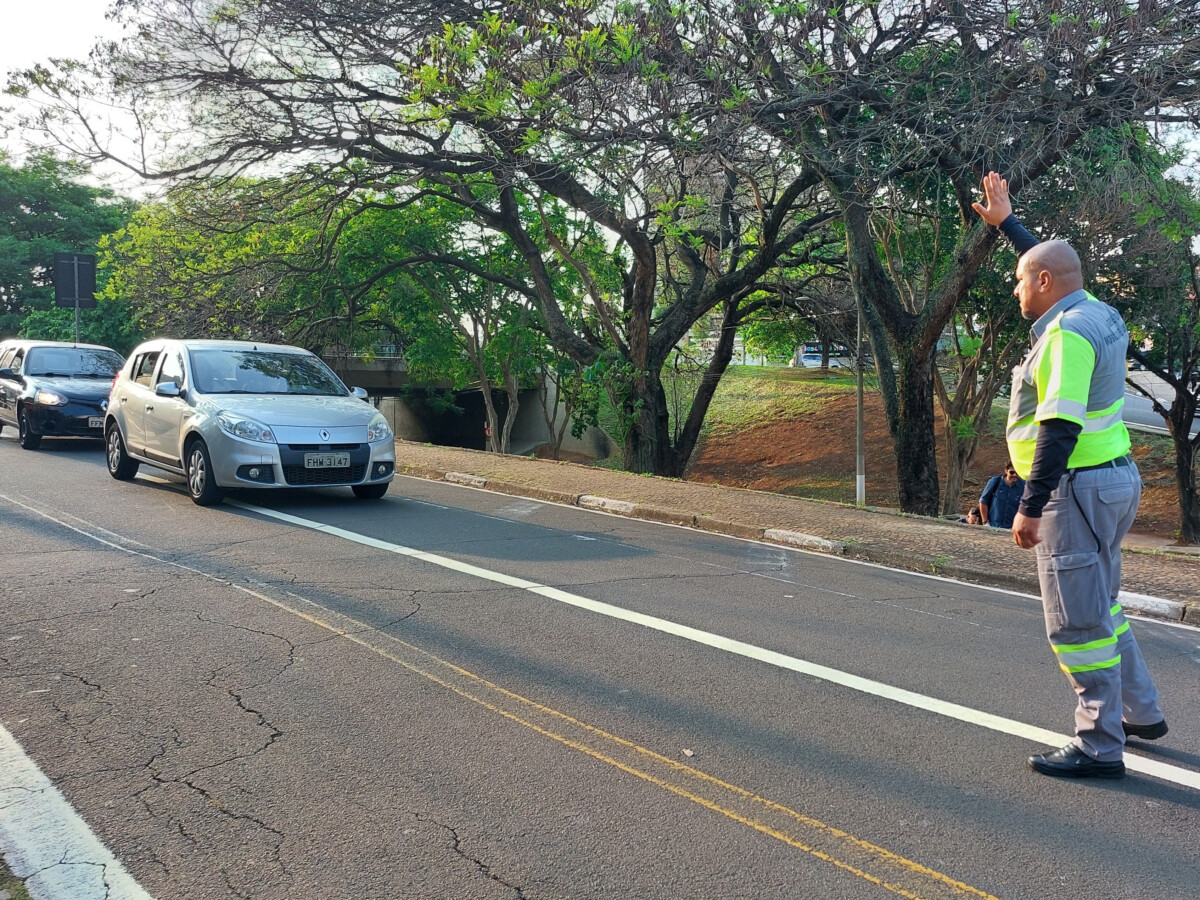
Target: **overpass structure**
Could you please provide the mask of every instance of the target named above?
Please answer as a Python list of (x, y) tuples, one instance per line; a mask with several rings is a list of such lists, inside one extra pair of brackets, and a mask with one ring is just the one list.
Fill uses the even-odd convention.
[(371, 396), (396, 396), (409, 381), (406, 361), (403, 356), (376, 356), (369, 358), (358, 356), (337, 354), (339, 355), (324, 355), (323, 359), (348, 386), (364, 388)]

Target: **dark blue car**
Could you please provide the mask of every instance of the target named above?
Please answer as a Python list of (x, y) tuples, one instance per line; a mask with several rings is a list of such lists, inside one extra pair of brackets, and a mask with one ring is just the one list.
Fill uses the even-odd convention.
[(7, 340), (0, 344), (0, 429), (7, 425), (17, 427), (20, 445), (29, 450), (38, 449), (43, 436), (103, 439), (104, 418), (110, 386), (125, 360), (115, 350), (97, 345), (25, 340)]

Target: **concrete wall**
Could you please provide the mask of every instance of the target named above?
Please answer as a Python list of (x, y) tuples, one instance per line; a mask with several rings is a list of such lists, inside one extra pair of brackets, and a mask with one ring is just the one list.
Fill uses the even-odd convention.
[[(455, 403), (463, 412), (436, 415), (420, 411), (400, 397), (383, 397), (376, 404), (400, 439), (475, 449), (487, 449), (484, 428), (486, 413), (482, 393), (476, 389), (456, 392)], [(517, 455), (527, 455), (551, 439), (544, 416), (538, 389), (529, 389), (519, 393), (519, 407), (510, 442), (510, 451)], [(606, 433), (596, 427), (589, 427), (578, 440), (571, 436), (569, 425), (560, 449), (601, 460), (621, 450)], [(493, 396), (498, 414), (502, 421), (507, 407), (507, 399), (502, 392), (494, 392)], [(564, 411), (556, 402), (555, 427), (560, 423)], [(557, 400), (554, 386), (549, 385), (551, 399)]]
[(385, 397), (378, 400), (378, 409), (382, 412), (397, 436), (402, 439), (417, 442), (425, 443), (431, 440), (429, 431), (422, 420), (404, 400), (398, 397)]

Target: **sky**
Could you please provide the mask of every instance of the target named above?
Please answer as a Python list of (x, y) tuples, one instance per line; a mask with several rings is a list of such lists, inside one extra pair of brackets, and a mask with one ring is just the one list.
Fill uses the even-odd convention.
[(103, 17), (109, 5), (108, 0), (0, 0), (0, 70), (6, 83), (11, 70), (24, 68), (53, 56), (85, 57), (98, 36), (115, 36), (118, 30)]
[[(0, 87), (7, 84), (11, 74), (53, 57), (85, 59), (97, 40), (114, 38), (120, 36), (120, 29), (104, 18), (111, 0), (0, 0)], [(23, 147), (19, 133), (6, 133), (0, 126), (0, 149), (20, 158)], [(106, 173), (108, 181), (114, 181), (127, 190), (129, 178), (123, 173)], [(10, 105), (10, 99), (0, 96), (0, 107)]]

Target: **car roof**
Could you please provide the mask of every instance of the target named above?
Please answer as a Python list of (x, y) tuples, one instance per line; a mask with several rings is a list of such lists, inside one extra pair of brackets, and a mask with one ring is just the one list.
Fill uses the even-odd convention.
[(138, 346), (137, 350), (158, 346), (175, 345), (191, 350), (203, 349), (230, 350), (253, 350), (309, 354), (309, 350), (291, 345), (284, 345), (265, 342), (205, 339), (155, 339)]
[(108, 346), (79, 342), (70, 342), (28, 339), (6, 339), (0, 342), (0, 346), (7, 347), (15, 346), (27, 349), (42, 347), (61, 347), (83, 349), (111, 350), (117, 352)]

